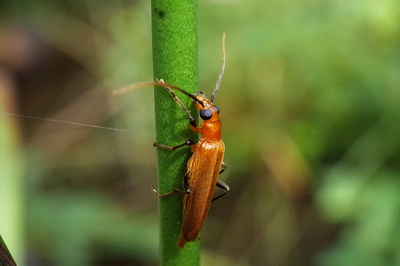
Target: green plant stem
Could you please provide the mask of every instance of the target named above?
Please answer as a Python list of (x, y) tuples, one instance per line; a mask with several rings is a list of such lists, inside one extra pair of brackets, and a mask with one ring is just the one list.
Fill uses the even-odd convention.
[[(153, 62), (155, 78), (162, 79), (168, 84), (177, 86), (191, 93), (196, 92), (198, 83), (197, 70), (198, 57), (197, 48), (197, 0), (152, 0)], [(168, 197), (159, 200), (160, 226), (161, 265), (199, 265), (200, 259), (199, 241), (189, 243), (182, 249), (177, 248), (177, 241), (181, 233), (182, 221), (182, 195), (172, 195)], [(198, 137), (189, 128), (189, 120), (184, 112), (165, 89), (156, 86), (155, 94), (156, 138), (157, 143), (173, 146), (180, 144), (189, 139), (196, 141)], [(175, 188), (182, 188), (182, 179), (186, 171), (186, 163), (191, 155), (190, 147), (186, 147), (173, 151), (158, 149), (158, 189), (160, 193), (168, 192)], [(177, 92), (178, 96), (186, 106), (190, 107), (191, 113), (195, 114), (195, 107), (187, 96)]]

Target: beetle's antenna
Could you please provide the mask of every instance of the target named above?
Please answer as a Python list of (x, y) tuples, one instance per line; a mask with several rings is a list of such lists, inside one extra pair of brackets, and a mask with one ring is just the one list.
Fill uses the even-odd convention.
[(211, 97), (211, 103), (213, 102), (214, 98), (215, 97), (220, 85), (222, 78), (224, 74), (225, 66), (225, 61), (226, 57), (225, 52), (225, 39), (226, 35), (227, 34), (223, 33), (222, 40), (222, 68), (220, 72), (219, 77), (217, 81), (216, 85)]
[(4, 112), (0, 112), (0, 115), (6, 115), (19, 117), (23, 118), (40, 120), (53, 122), (67, 124), (81, 126), (90, 127), (94, 128), (110, 130), (124, 132), (128, 132), (130, 133), (131, 131), (120, 129), (102, 126), (95, 125), (82, 123), (76, 122), (67, 121), (55, 119), (48, 118), (44, 118), (33, 116), (19, 114)]
[(147, 86), (159, 86), (163, 87), (169, 91), (168, 88), (171, 89), (175, 89), (183, 93), (197, 102), (204, 107), (203, 103), (193, 95), (180, 88), (176, 86), (164, 83), (164, 81), (157, 80), (156, 82), (142, 82), (122, 87), (113, 91), (112, 93), (113, 95), (117, 95), (122, 94), (128, 91)]
[[(159, 81), (158, 79), (159, 85), (157, 86), (161, 86), (163, 87), (170, 93), (173, 98), (180, 106), (187, 115), (188, 116), (191, 123), (191, 125), (193, 120), (195, 124), (195, 120), (191, 115), (189, 111), (181, 101), (176, 95), (174, 91), (171, 89), (171, 85), (166, 84), (161, 78)], [(204, 106), (200, 100), (199, 100), (194, 96), (179, 88), (178, 87), (172, 86), (173, 87), (184, 93), (193, 99), (194, 99), (198, 102), (204, 107)]]

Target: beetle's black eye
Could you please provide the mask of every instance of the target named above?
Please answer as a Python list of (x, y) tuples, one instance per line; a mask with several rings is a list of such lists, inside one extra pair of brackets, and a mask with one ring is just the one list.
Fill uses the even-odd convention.
[(200, 110), (200, 117), (204, 120), (209, 120), (212, 116), (212, 111), (208, 109), (204, 110)]
[(214, 110), (219, 114), (219, 108), (215, 106), (213, 106)]

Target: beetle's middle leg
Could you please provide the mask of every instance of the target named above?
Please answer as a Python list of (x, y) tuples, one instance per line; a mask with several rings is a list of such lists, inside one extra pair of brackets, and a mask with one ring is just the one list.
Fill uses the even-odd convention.
[(219, 174), (223, 173), (227, 168), (225, 163), (223, 161), (221, 164), (221, 168)]
[[(176, 188), (169, 192), (161, 194), (159, 194), (157, 190), (153, 188), (152, 190), (155, 195), (160, 198), (171, 195), (172, 194), (188, 194), (190, 193), (190, 189), (187, 174), (183, 179), (183, 186), (184, 190), (183, 190)], [(163, 144), (153, 143), (153, 146), (169, 150), (175, 150), (182, 147), (186, 146), (190, 146), (193, 152), (193, 149), (194, 151), (196, 145), (195, 144), (192, 140), (186, 140), (185, 142), (179, 145), (173, 146), (168, 146)]]
[(157, 147), (169, 150), (175, 150), (184, 146), (188, 146), (192, 147), (196, 144), (191, 140), (187, 140), (183, 143), (175, 146), (168, 146), (163, 144), (153, 143), (153, 146), (156, 147)]

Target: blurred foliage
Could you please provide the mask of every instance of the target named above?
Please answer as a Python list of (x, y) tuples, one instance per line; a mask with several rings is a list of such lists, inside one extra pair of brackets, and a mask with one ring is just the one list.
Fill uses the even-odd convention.
[[(400, 3), (393, 0), (307, 1), (277, 1), (199, 0), (199, 88), (209, 95), (213, 89), (221, 63), (221, 33), (227, 32), (227, 65), (223, 81), (215, 103), (221, 111), (228, 170), (220, 177), (231, 186), (231, 194), (213, 205), (202, 233), (202, 264), (208, 265), (400, 265), (400, 247), (397, 225), (400, 221), (399, 173), (400, 141), (399, 115)], [(15, 103), (20, 114), (126, 129), (132, 133), (118, 132), (31, 119), (19, 118), (22, 147), (27, 164), (26, 183), (27, 264), (58, 265), (157, 265), (157, 201), (149, 190), (156, 185), (155, 152), (151, 146), (155, 138), (153, 120), (152, 90), (144, 88), (119, 97), (110, 97), (110, 91), (124, 85), (152, 79), (150, 13), (150, 3), (139, 1), (23, 1), (2, 3), (0, 26), (0, 70), (13, 78), (17, 92)]]

